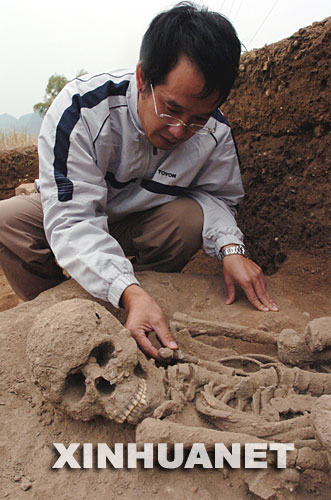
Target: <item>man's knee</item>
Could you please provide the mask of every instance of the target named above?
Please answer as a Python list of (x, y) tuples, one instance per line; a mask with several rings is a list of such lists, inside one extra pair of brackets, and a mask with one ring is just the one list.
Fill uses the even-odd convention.
[(15, 203), (13, 203), (12, 198), (7, 199), (0, 201), (0, 243), (6, 247), (6, 242), (8, 235), (8, 229), (13, 227), (15, 224), (16, 215), (17, 211), (15, 207)]
[(192, 247), (192, 252), (194, 253), (201, 247), (202, 243), (203, 215), (202, 209), (196, 201), (186, 197), (182, 197), (165, 206), (165, 210), (169, 221), (173, 227), (174, 235), (183, 246), (188, 248)]
[(12, 216), (11, 204), (12, 206), (11, 198), (3, 200), (0, 201), (0, 229), (2, 229), (7, 226), (8, 221)]
[(34, 248), (40, 249), (48, 246), (46, 240), (43, 227), (43, 218), (39, 194), (28, 196), (20, 195), (4, 200), (0, 202), (0, 244), (7, 249), (27, 262), (34, 259)]
[(41, 228), (42, 224), (42, 219), (43, 219), (40, 196), (37, 192), (31, 195), (22, 195), (16, 196), (0, 201), (0, 230), (11, 228), (21, 224), (25, 224), (26, 221), (32, 222), (35, 227), (37, 222)]
[(203, 212), (196, 201), (184, 197), (142, 214), (135, 220), (135, 224), (132, 241), (136, 250), (133, 263), (136, 271), (153, 270), (164, 272), (179, 272), (199, 249), (202, 244)]

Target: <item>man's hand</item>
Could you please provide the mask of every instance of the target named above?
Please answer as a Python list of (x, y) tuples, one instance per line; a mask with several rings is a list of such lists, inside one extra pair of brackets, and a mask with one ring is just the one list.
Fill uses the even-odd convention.
[(140, 286), (134, 284), (126, 288), (122, 295), (121, 300), (122, 304), (128, 312), (128, 317), (125, 326), (128, 329), (140, 348), (148, 355), (156, 359), (161, 360), (156, 349), (151, 343), (145, 333), (154, 331), (163, 346), (176, 350), (178, 347), (168, 328), (163, 314), (160, 308), (151, 296), (146, 293)]
[(227, 296), (226, 304), (232, 304), (235, 299), (235, 284), (237, 283), (244, 291), (248, 299), (254, 307), (261, 311), (278, 311), (278, 307), (268, 293), (266, 287), (265, 279), (261, 268), (251, 260), (241, 255), (229, 255), (223, 258), (223, 272), (227, 290)]

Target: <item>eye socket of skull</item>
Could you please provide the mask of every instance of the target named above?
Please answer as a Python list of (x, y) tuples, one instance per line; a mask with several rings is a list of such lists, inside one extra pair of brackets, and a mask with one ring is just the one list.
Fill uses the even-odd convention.
[(112, 343), (110, 342), (105, 342), (100, 345), (96, 347), (91, 351), (90, 356), (95, 358), (97, 362), (100, 367), (105, 366), (113, 354), (115, 349)]
[(72, 373), (67, 375), (65, 382), (63, 393), (63, 400), (67, 403), (74, 404), (81, 400), (84, 396), (86, 391), (85, 376), (81, 372)]

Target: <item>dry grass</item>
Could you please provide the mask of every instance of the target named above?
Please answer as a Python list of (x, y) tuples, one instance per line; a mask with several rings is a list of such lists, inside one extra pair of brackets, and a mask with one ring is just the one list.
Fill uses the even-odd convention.
[(7, 132), (0, 132), (0, 150), (6, 150), (13, 149), (19, 147), (24, 147), (38, 144), (37, 143), (37, 136), (23, 131), (12, 130)]

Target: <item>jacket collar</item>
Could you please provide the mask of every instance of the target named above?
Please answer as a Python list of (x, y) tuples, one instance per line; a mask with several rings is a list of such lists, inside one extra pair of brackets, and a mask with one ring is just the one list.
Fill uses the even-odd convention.
[(138, 92), (137, 87), (136, 76), (135, 71), (129, 85), (127, 92), (127, 97), (128, 107), (131, 119), (136, 129), (140, 134), (145, 135), (138, 113), (137, 107), (138, 103)]

